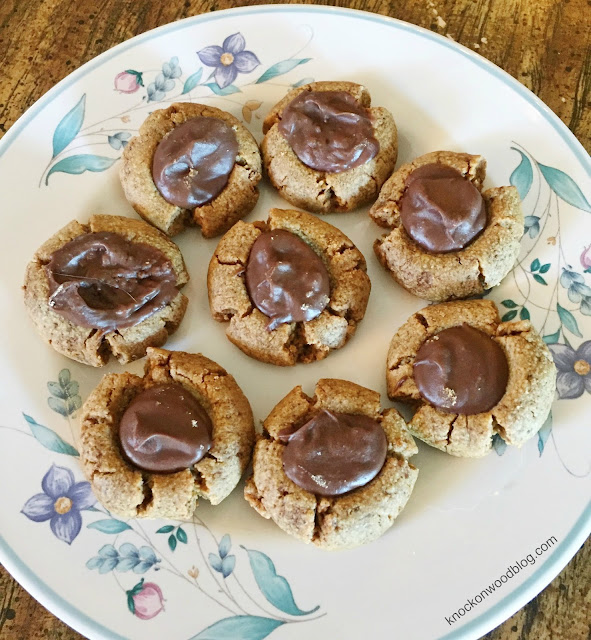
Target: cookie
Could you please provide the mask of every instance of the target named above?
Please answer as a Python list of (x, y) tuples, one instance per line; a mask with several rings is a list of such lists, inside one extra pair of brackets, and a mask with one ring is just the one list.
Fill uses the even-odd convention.
[(139, 135), (131, 139), (123, 152), (120, 178), (126, 198), (140, 216), (167, 234), (175, 235), (191, 224), (198, 224), (204, 237), (209, 238), (223, 233), (252, 210), (259, 197), (257, 185), (261, 178), (261, 159), (257, 144), (250, 132), (232, 115), (214, 107), (191, 103), (174, 103), (170, 107), (152, 112), (141, 126)]
[(368, 90), (359, 84), (341, 81), (326, 81), (307, 84), (292, 90), (270, 110), (262, 125), (265, 136), (261, 146), (265, 168), (273, 185), (284, 199), (301, 208), (318, 213), (350, 211), (375, 200), (381, 187), (393, 170), (397, 159), (397, 132), (394, 120), (389, 111), (382, 107), (371, 107), (371, 99)]
[[(221, 239), (211, 259), (208, 272), (208, 290), (211, 313), (215, 320), (229, 323), (226, 336), (246, 354), (260, 361), (283, 366), (312, 362), (327, 357), (331, 351), (341, 348), (352, 336), (365, 313), (371, 287), (363, 255), (341, 231), (312, 215), (300, 211), (271, 209), (267, 222), (245, 223), (240, 221)], [(283, 262), (283, 266), (277, 270), (278, 262)], [(252, 277), (250, 291), (247, 285)]]
[[(257, 437), (253, 458), (253, 472), (245, 487), (245, 498), (260, 515), (271, 519), (283, 530), (296, 538), (324, 549), (334, 550), (354, 547), (375, 540), (388, 529), (408, 501), (419, 471), (407, 460), (417, 452), (416, 444), (405, 428), (405, 422), (395, 409), (380, 409), (380, 394), (345, 380), (323, 379), (317, 383), (314, 397), (307, 396), (298, 385), (277, 404), (263, 423), (263, 434)], [(305, 483), (297, 476), (298, 484), (291, 479), (293, 463), (288, 457), (296, 440), (304, 431), (304, 441), (317, 447), (308, 450), (308, 456), (302, 463), (309, 473), (308, 481), (314, 482), (321, 492), (323, 487), (334, 492), (335, 487), (349, 489), (351, 478), (349, 466), (354, 465), (359, 468), (360, 460), (369, 449), (368, 443), (377, 430), (385, 440), (381, 466), (372, 479), (338, 495), (322, 495), (301, 487)], [(334, 426), (328, 440), (310, 424), (328, 415)], [(358, 420), (375, 424), (373, 431), (363, 428), (349, 433), (351, 424), (342, 424), (342, 415), (348, 416), (353, 424)], [(319, 458), (327, 461), (325, 467), (313, 466)], [(339, 460), (339, 447), (344, 447), (345, 456)], [(355, 450), (355, 445), (363, 445), (363, 453)], [(336, 471), (330, 464), (337, 458)], [(341, 431), (346, 439), (339, 441)], [(325, 445), (336, 444), (335, 449)]]
[(486, 455), (491, 449), (493, 436), (497, 434), (509, 445), (521, 446), (539, 430), (547, 418), (554, 397), (556, 369), (547, 346), (528, 321), (501, 322), (496, 306), (489, 300), (474, 300), (443, 303), (426, 307), (412, 316), (393, 336), (388, 353), (386, 377), (389, 398), (417, 404), (417, 409), (408, 426), (411, 433), (428, 444), (455, 456), (478, 457)]
[(519, 195), (514, 186), (503, 186), (482, 191), (482, 184), (485, 178), (486, 164), (484, 157), (438, 150), (422, 156), (400, 167), (385, 183), (376, 202), (370, 209), (370, 217), (381, 226), (392, 230), (375, 241), (374, 250), (380, 262), (400, 285), (418, 297), (437, 302), (475, 296), (499, 284), (513, 266), (520, 250), (520, 241), (524, 231), (524, 222)]
[(187, 299), (179, 290), (190, 280), (182, 256), (177, 246), (162, 233), (145, 222), (116, 216), (93, 215), (87, 224), (72, 221), (43, 244), (36, 252), (26, 271), (24, 286), (25, 305), (40, 336), (58, 352), (79, 362), (93, 366), (103, 366), (112, 354), (121, 364), (143, 357), (150, 346), (161, 346), (178, 327), (187, 309)]
[[(238, 482), (250, 459), (254, 438), (253, 418), (249, 403), (233, 377), (220, 366), (202, 355), (148, 348), (144, 378), (128, 373), (105, 375), (96, 389), (90, 394), (81, 411), (81, 466), (97, 498), (109, 511), (123, 517), (171, 518), (185, 520), (190, 519), (201, 497), (216, 505), (229, 495)], [(187, 442), (174, 449), (170, 442), (172, 435), (146, 434), (146, 425), (141, 423), (146, 403), (134, 414), (132, 403), (142, 401), (146, 393), (165, 388), (179, 388), (191, 402), (199, 405), (210, 423), (209, 448), (196, 463), (184, 468), (178, 449), (187, 450)], [(152, 471), (156, 460), (148, 436), (159, 438), (158, 446), (173, 462), (168, 473)], [(121, 432), (125, 421), (130, 421), (135, 441), (129, 434), (124, 441)], [(143, 456), (141, 469), (124, 452), (132, 449), (138, 457)], [(172, 421), (172, 411), (167, 408), (168, 420)], [(167, 421), (157, 421), (158, 429)], [(192, 427), (201, 421), (200, 415)]]

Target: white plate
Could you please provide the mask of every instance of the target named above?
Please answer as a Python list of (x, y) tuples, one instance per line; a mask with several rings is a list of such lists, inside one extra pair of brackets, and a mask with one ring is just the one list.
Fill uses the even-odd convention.
[[(536, 98), (513, 79), (472, 52), (427, 31), (382, 17), (332, 8), (274, 6), (218, 12), (168, 25), (118, 46), (82, 67), (47, 94), (17, 122), (0, 143), (0, 173), (5, 239), (0, 257), (2, 289), (0, 480), (2, 486), (0, 560), (43, 605), (90, 638), (296, 638), (477, 638), (520, 608), (561, 570), (590, 532), (591, 376), (588, 372), (591, 300), (589, 284), (591, 230), (588, 156), (566, 127)], [(522, 193), (528, 229), (518, 267), (490, 295), (508, 315), (529, 314), (535, 326), (558, 345), (561, 396), (553, 406), (553, 421), (520, 450), (498, 446), (483, 460), (455, 459), (423, 445), (414, 461), (421, 471), (414, 494), (393, 528), (377, 542), (349, 552), (327, 553), (297, 542), (257, 515), (244, 501), (239, 490), (219, 507), (199, 506), (199, 521), (162, 533), (163, 521), (120, 522), (82, 499), (84, 484), (67, 517), (58, 518), (51, 501), (82, 478), (75, 454), (78, 406), (104, 374), (62, 358), (42, 343), (25, 314), (20, 287), (26, 262), (45, 239), (74, 217), (84, 221), (92, 212), (134, 216), (119, 186), (116, 161), (123, 143), (151, 110), (178, 99), (206, 101), (242, 117), (260, 140), (262, 116), (292, 85), (314, 78), (355, 80), (369, 87), (374, 103), (391, 109), (400, 129), (400, 162), (439, 148), (484, 154), (489, 166), (487, 186), (515, 183)], [(249, 398), (258, 420), (297, 383), (310, 393), (318, 377), (343, 377), (381, 391), (385, 402), (384, 360), (390, 337), (403, 320), (425, 303), (398, 288), (379, 266), (370, 247), (381, 231), (362, 212), (326, 218), (346, 232), (367, 256), (373, 287), (367, 315), (351, 343), (321, 363), (282, 369), (251, 361), (225, 339), (224, 328), (209, 317), (205, 281), (206, 265), (215, 245), (191, 229), (178, 238), (191, 274), (188, 316), (167, 347), (203, 352), (232, 371)], [(238, 32), (261, 63), (250, 73), (239, 74), (224, 97), (196, 53)], [(265, 183), (258, 206), (249, 219), (265, 218), (269, 207), (284, 204)], [(227, 578), (212, 568), (210, 557), (235, 556), (235, 568)], [(28, 501), (44, 489), (49, 497)]]

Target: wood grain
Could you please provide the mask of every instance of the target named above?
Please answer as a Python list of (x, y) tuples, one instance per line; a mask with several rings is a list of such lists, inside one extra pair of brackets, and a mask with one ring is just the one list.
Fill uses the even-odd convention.
[[(328, 4), (365, 10), (405, 20), (447, 36), (475, 50), (504, 69), (537, 94), (563, 121), (587, 149), (591, 149), (591, 6), (590, 0), (389, 0), (338, 0), (334, 2), (306, 2), (310, 4)], [(181, 18), (220, 9), (260, 4), (251, 0), (100, 0), (0, 0), (0, 135), (7, 131), (20, 115), (56, 83), (82, 64), (116, 44), (145, 31)], [(591, 543), (589, 539), (570, 563), (544, 591), (510, 619), (486, 636), (486, 640), (591, 640)], [(18, 585), (4, 569), (0, 567), (0, 640), (74, 640), (82, 637), (47, 612)]]

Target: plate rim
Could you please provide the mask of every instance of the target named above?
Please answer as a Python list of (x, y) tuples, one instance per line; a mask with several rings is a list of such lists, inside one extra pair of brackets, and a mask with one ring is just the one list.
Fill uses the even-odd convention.
[[(555, 130), (584, 170), (591, 176), (591, 158), (581, 143), (562, 121), (541, 99), (507, 72), (486, 58), (457, 42), (417, 25), (384, 15), (342, 7), (299, 4), (287, 5), (274, 5), (264, 4), (250, 7), (237, 7), (187, 17), (155, 28), (130, 38), (112, 47), (85, 63), (65, 77), (43, 95), (21, 115), (0, 140), (0, 158), (8, 150), (24, 128), (55, 98), (80, 79), (123, 51), (164, 34), (186, 28), (192, 24), (221, 20), (231, 15), (291, 13), (338, 14), (399, 29), (437, 43), (458, 53), (501, 81), (531, 105)], [(469, 622), (447, 634), (439, 636), (438, 640), (467, 640), (480, 637), (506, 620), (545, 588), (568, 563), (591, 533), (591, 499), (579, 518), (559, 545), (526, 580), (489, 609)], [(52, 589), (15, 552), (0, 533), (0, 561), (14, 578), (44, 607), (74, 629), (87, 636), (112, 640), (126, 640), (78, 609)]]

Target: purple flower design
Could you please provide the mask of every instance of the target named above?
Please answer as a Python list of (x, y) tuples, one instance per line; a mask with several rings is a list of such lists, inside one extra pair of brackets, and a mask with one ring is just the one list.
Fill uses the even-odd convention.
[(75, 482), (73, 472), (66, 468), (53, 465), (43, 478), (41, 484), (43, 492), (35, 495), (28, 500), (21, 511), (26, 517), (35, 522), (43, 522), (49, 519), (51, 529), (57, 538), (69, 544), (74, 540), (81, 530), (82, 522), (80, 511), (90, 509), (96, 501), (88, 482)]
[(260, 61), (252, 51), (245, 51), (246, 42), (241, 33), (236, 33), (227, 37), (224, 41), (221, 47), (216, 45), (206, 47), (197, 53), (201, 61), (204, 65), (217, 68), (214, 73), (215, 80), (219, 87), (223, 89), (233, 83), (239, 73), (251, 73), (256, 67), (260, 65)]
[(586, 389), (587, 393), (591, 393), (591, 341), (586, 341), (576, 350), (567, 345), (561, 344), (549, 344), (548, 346), (552, 353), (554, 361), (558, 371), (556, 387), (560, 399), (572, 399), (580, 397)]

